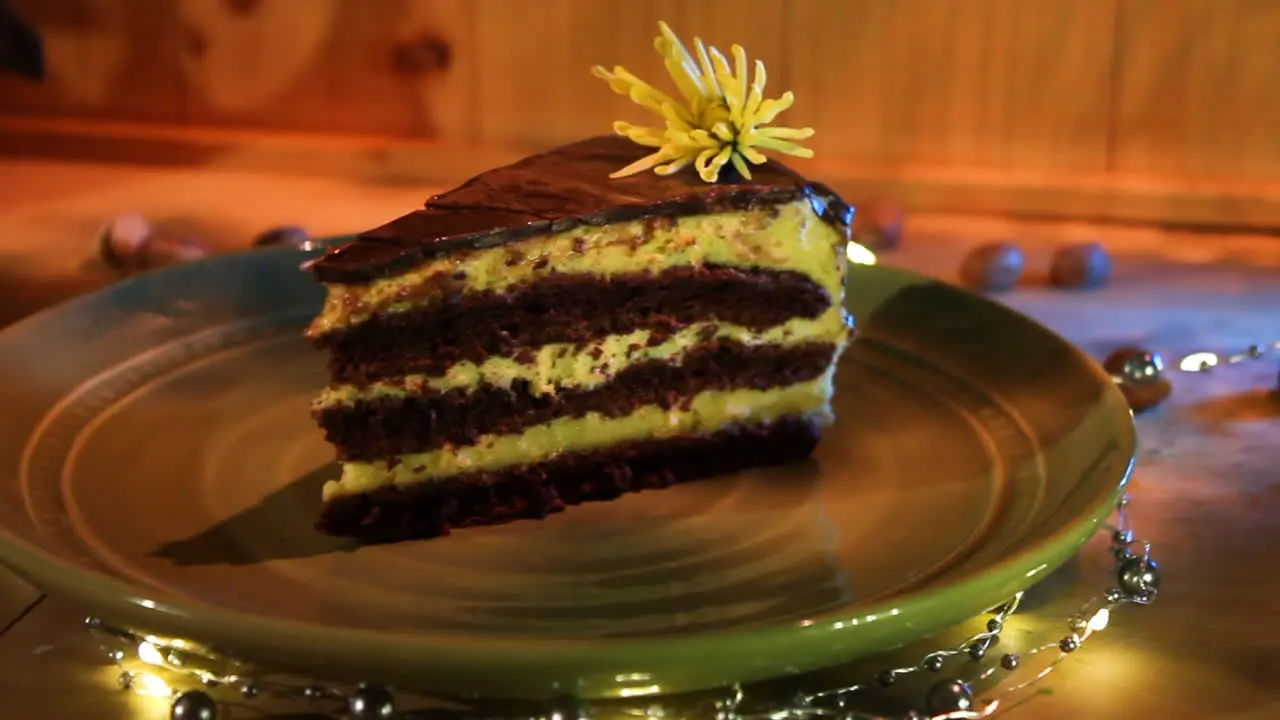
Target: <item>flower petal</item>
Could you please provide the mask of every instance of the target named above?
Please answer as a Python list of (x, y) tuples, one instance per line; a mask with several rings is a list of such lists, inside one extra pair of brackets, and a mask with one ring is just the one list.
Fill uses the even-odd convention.
[(700, 177), (706, 182), (715, 182), (718, 178), (720, 172), (723, 167), (730, 158), (732, 153), (732, 146), (724, 146), (706, 165), (699, 173)]
[(611, 174), (610, 177), (615, 179), (639, 173), (650, 169), (660, 164), (671, 160), (674, 156), (668, 147), (664, 147), (658, 151), (646, 156)]
[(813, 136), (815, 133), (814, 129), (809, 127), (803, 128), (793, 128), (779, 126), (775, 127), (763, 127), (759, 128), (754, 131), (759, 137), (766, 138), (789, 139), (806, 139)]

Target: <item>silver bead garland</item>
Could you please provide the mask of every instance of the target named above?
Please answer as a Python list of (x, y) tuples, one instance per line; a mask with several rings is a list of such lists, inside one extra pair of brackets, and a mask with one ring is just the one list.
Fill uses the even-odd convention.
[[(747, 696), (742, 687), (732, 687), (727, 698), (717, 703), (716, 720), (813, 720), (831, 718), (842, 720), (956, 720), (989, 716), (1000, 707), (1000, 697), (977, 698), (961, 674), (974, 666), (981, 668), (973, 680), (984, 681), (1001, 671), (1016, 679), (997, 688), (1001, 697), (1023, 690), (1045, 677), (1062, 659), (1080, 649), (1090, 635), (1107, 627), (1112, 610), (1124, 605), (1147, 605), (1155, 599), (1160, 583), (1159, 566), (1151, 555), (1151, 545), (1134, 535), (1127, 518), (1128, 494), (1117, 505), (1115, 525), (1103, 528), (1111, 537), (1110, 551), (1114, 560), (1115, 584), (1080, 608), (1067, 622), (1067, 632), (1059, 639), (1016, 654), (1007, 652), (991, 661), (983, 662), (1022, 600), (1021, 592), (994, 610), (984, 629), (955, 646), (926, 653), (916, 664), (884, 670), (863, 683), (799, 694), (789, 704), (745, 711)], [(123, 689), (170, 699), (171, 720), (217, 720), (219, 699), (242, 702), (267, 697), (326, 705), (336, 716), (365, 719), (394, 717), (398, 709), (392, 689), (364, 683), (347, 690), (327, 685), (262, 680), (242, 664), (180, 640), (165, 640), (115, 627), (89, 616), (84, 624), (100, 643), (107, 658), (120, 668), (118, 684)], [(904, 675), (937, 675), (921, 702), (921, 709), (894, 718), (847, 709), (857, 695), (877, 687), (893, 686)], [(573, 700), (521, 720), (573, 720), (585, 715)], [(1023, 681), (1014, 676), (1030, 659), (1049, 652), (1055, 654), (1045, 666)], [(156, 668), (185, 679), (189, 687), (177, 690), (151, 672)], [(224, 674), (208, 670), (214, 667), (232, 668)]]
[[(1116, 507), (1115, 524), (1102, 528), (1110, 537), (1109, 551), (1113, 559), (1114, 584), (1087, 602), (1066, 621), (1066, 633), (1056, 641), (989, 659), (989, 652), (1022, 600), (1022, 592), (994, 610), (984, 629), (958, 645), (927, 653), (914, 665), (886, 669), (857, 684), (800, 694), (788, 703), (745, 711), (747, 696), (742, 687), (731, 687), (726, 698), (716, 703), (716, 720), (958, 720), (990, 716), (1000, 708), (1001, 700), (1042, 680), (1065, 658), (1079, 651), (1092, 634), (1106, 628), (1114, 610), (1125, 605), (1144, 606), (1154, 601), (1161, 583), (1160, 567), (1151, 554), (1151, 544), (1136, 536), (1128, 520), (1129, 495), (1125, 494)], [(172, 720), (217, 720), (219, 698), (251, 701), (261, 697), (298, 700), (330, 706), (334, 712), (350, 718), (391, 718), (397, 713), (397, 697), (390, 688), (365, 683), (346, 690), (334, 686), (268, 680), (241, 663), (180, 640), (164, 640), (109, 625), (90, 616), (83, 623), (102, 646), (106, 658), (120, 669), (117, 680), (121, 689), (168, 698)], [(864, 713), (847, 708), (860, 692), (893, 686), (901, 677), (920, 674), (938, 677), (920, 700), (921, 708), (893, 717)], [(1187, 355), (1175, 366), (1181, 372), (1200, 372), (1262, 358), (1280, 350), (1279, 339), (1270, 345), (1250, 345), (1244, 352), (1226, 355), (1204, 352)], [(1139, 385), (1163, 380), (1165, 365), (1158, 354), (1134, 349), (1129, 353), (1113, 378), (1117, 384)], [(984, 681), (1001, 672), (1012, 678), (992, 688), (999, 692), (991, 697), (975, 698), (970, 683), (962, 680), (960, 663), (980, 668), (973, 681)], [(586, 715), (572, 699), (524, 720), (578, 720)], [(179, 691), (147, 670), (160, 667), (186, 680), (187, 688)], [(1049, 653), (1053, 656), (1026, 679), (1017, 679), (1032, 659)]]

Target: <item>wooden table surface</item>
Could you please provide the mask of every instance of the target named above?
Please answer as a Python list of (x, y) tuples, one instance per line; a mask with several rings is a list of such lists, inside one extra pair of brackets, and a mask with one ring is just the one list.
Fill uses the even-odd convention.
[[(1138, 718), (1213, 718), (1257, 720), (1280, 718), (1280, 477), (1280, 402), (1270, 395), (1280, 363), (1277, 357), (1209, 375), (1175, 374), (1175, 394), (1164, 406), (1139, 418), (1142, 450), (1133, 486), (1133, 519), (1140, 535), (1153, 541), (1165, 582), (1154, 605), (1117, 611), (1112, 624), (1045, 679), (1043, 692), (1006, 714), (1023, 720)], [(219, 248), (243, 247), (260, 229), (297, 222), (319, 235), (349, 232), (379, 223), (421, 203), (432, 189), (360, 180), (313, 179), (260, 174), (0, 160), (0, 324), (61, 299), (111, 282), (113, 275), (94, 261), (95, 233), (105, 218), (128, 209), (143, 212), (164, 229), (198, 235)], [(1280, 338), (1280, 237), (1173, 235), (1155, 230), (1026, 224), (987, 218), (911, 217), (903, 246), (882, 260), (949, 278), (966, 249), (981, 240), (1014, 238), (1027, 249), (1031, 268), (1044, 268), (1051, 247), (1062, 240), (1096, 238), (1106, 242), (1118, 259), (1115, 281), (1100, 292), (1069, 293), (1031, 286), (1000, 298), (1051, 326), (1100, 357), (1119, 344), (1139, 343), (1173, 358), (1198, 349), (1231, 351)], [(38, 591), (0, 569), (0, 717), (19, 719), (168, 717), (164, 702), (117, 691), (113, 671), (81, 626), (82, 610)], [(1014, 622), (1001, 647), (1052, 640), (1063, 634), (1063, 619), (1080, 601), (1114, 583), (1102, 539), (1096, 540), (1078, 558), (1031, 593), (1028, 612)], [(231, 717), (262, 717), (238, 707)]]

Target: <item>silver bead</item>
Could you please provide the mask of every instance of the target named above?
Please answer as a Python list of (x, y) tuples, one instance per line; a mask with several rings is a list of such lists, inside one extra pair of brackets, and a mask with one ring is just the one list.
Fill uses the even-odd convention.
[(1117, 377), (1121, 382), (1141, 385), (1158, 381), (1163, 377), (1165, 368), (1163, 358), (1157, 353), (1145, 349), (1133, 347), (1123, 347), (1111, 353), (1103, 362), (1103, 366), (1113, 377)]
[(1246, 353), (1250, 358), (1257, 359), (1263, 357), (1265, 350), (1261, 345), (1253, 344), (1247, 347)]
[(120, 673), (117, 677), (117, 684), (120, 689), (124, 689), (126, 690), (132, 687), (135, 677), (134, 673), (127, 671)]
[(933, 715), (944, 715), (949, 713), (973, 710), (974, 701), (972, 692), (967, 684), (954, 679), (946, 679), (934, 684), (926, 693), (926, 708)]
[(83, 622), (86, 628), (93, 629), (101, 628), (102, 622), (99, 618), (92, 616), (85, 617)]
[(1127, 547), (1118, 547), (1113, 549), (1113, 554), (1118, 562), (1123, 563), (1136, 557), (1132, 550)]
[(1152, 559), (1148, 558), (1134, 557), (1123, 562), (1118, 571), (1119, 586), (1128, 596), (1136, 600), (1144, 602), (1151, 600), (1158, 590), (1160, 583), (1159, 565)]
[(311, 685), (303, 688), (302, 693), (303, 698), (314, 701), (324, 698), (327, 694), (325, 688), (317, 685)]
[(217, 706), (214, 700), (207, 694), (198, 690), (191, 690), (182, 693), (175, 698), (171, 707), (170, 716), (171, 720), (214, 720), (217, 716)]
[(1087, 628), (1088, 624), (1086, 620), (1078, 616), (1076, 617), (1072, 617), (1069, 621), (1069, 627), (1073, 632), (1078, 633), (1083, 631)]
[(115, 663), (119, 663), (123, 661), (125, 655), (123, 651), (118, 649), (114, 649), (107, 653), (109, 660)]
[(1020, 656), (1014, 653), (1006, 653), (1001, 657), (1000, 662), (1001, 667), (1009, 671), (1017, 669), (1020, 663)]
[(944, 658), (937, 655), (930, 655), (923, 660), (922, 665), (925, 669), (931, 672), (939, 672), (942, 668), (944, 664)]
[(260, 692), (260, 687), (255, 683), (250, 681), (240, 684), (239, 691), (242, 696), (247, 699), (252, 699), (258, 696)]
[(967, 648), (967, 651), (970, 657), (975, 660), (981, 660), (986, 654), (991, 644), (991, 640), (983, 640), (974, 643)]
[(988, 619), (987, 626), (987, 631), (993, 633), (999, 633), (1003, 628), (1003, 621), (999, 618), (993, 618)]
[(1058, 644), (1060, 650), (1065, 653), (1071, 653), (1080, 647), (1080, 639), (1074, 634), (1063, 637)]
[(385, 688), (373, 685), (361, 685), (348, 700), (348, 710), (350, 717), (356, 720), (369, 720), (377, 718), (391, 718), (395, 712), (394, 698), (391, 692)]
[(897, 677), (896, 673), (889, 671), (884, 671), (877, 674), (876, 678), (876, 682), (883, 687), (889, 687), (895, 684)]
[(1132, 543), (1135, 537), (1132, 530), (1122, 529), (1117, 529), (1112, 536), (1112, 543), (1115, 545), (1126, 546)]

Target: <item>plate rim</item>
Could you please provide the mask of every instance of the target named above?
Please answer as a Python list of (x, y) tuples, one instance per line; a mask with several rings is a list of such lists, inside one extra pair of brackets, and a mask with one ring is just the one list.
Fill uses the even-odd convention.
[[(809, 619), (644, 638), (539, 638), (512, 636), (479, 638), (461, 633), (398, 633), (387, 630), (327, 626), (312, 622), (262, 616), (249, 612), (195, 602), (156, 602), (143, 589), (129, 582), (67, 562), (0, 525), (0, 562), (43, 592), (68, 599), (113, 622), (223, 646), (258, 648), (242, 655), (249, 661), (262, 656), (262, 648), (290, 646), (294, 655), (325, 647), (344, 647), (343, 654), (355, 657), (378, 652), (408, 659), (428, 653), (445, 658), (453, 665), (480, 668), (509, 664), (512, 656), (532, 655), (523, 665), (545, 664), (549, 672), (622, 665), (651, 665), (675, 653), (686, 657), (685, 663), (712, 658), (732, 645), (771, 646), (814, 645), (814, 638), (823, 638), (832, 649), (810, 653), (810, 661), (798, 664), (765, 661), (752, 678), (728, 682), (752, 681), (830, 667), (829, 655), (855, 660), (859, 653), (841, 654), (837, 646), (851, 635), (849, 606), (815, 613)], [(1119, 477), (1096, 481), (1099, 495), (1045, 537), (946, 585), (947, 595), (990, 599), (990, 608), (1031, 585), (1070, 559), (1107, 518), (1129, 485), (1136, 460), (1136, 430), (1130, 410), (1120, 437), (1112, 437), (1125, 460)], [(139, 274), (34, 313), (0, 331), (0, 338), (11, 338), (129, 285), (161, 282), (175, 270), (173, 266)], [(1056, 331), (1010, 306), (957, 287), (956, 291), (969, 294), (1045, 331), (1106, 386), (1101, 404), (1126, 408), (1122, 396), (1096, 361)], [(928, 615), (940, 591), (926, 586), (858, 606), (857, 617)], [(289, 255), (296, 258), (314, 254), (292, 248), (267, 248), (222, 254), (178, 267), (213, 266), (219, 263), (250, 262), (245, 256)], [(583, 698), (619, 696), (616, 683), (586, 680), (579, 674), (573, 693)], [(878, 264), (868, 271), (895, 274), (902, 285), (944, 282), (918, 272)], [(552, 697), (565, 691), (542, 683), (524, 683), (524, 689), (502, 697)], [(662, 694), (712, 687), (704, 684), (687, 687), (674, 680), (662, 683)], [(919, 623), (913, 636), (923, 637), (955, 624), (953, 620), (941, 628)], [(320, 248), (350, 236), (341, 236), (319, 241)]]

